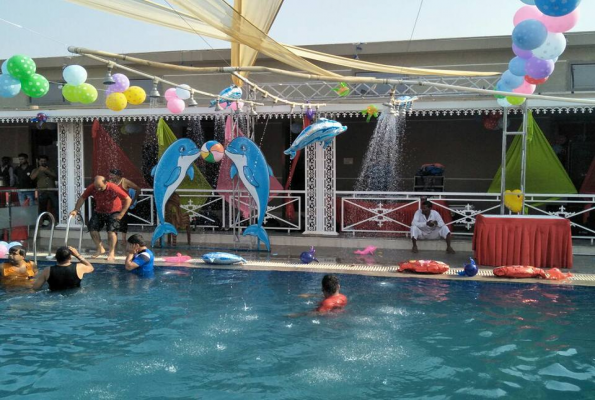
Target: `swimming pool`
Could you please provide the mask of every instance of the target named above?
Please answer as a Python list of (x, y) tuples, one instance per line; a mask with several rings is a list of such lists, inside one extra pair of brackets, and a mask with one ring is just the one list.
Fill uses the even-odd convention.
[(341, 274), (342, 291), (351, 301), (344, 312), (331, 315), (290, 318), (287, 314), (313, 309), (317, 300), (298, 297), (303, 292), (319, 293), (322, 274), (228, 270), (158, 269), (155, 279), (141, 279), (114, 266), (98, 266), (95, 273), (85, 278), (82, 289), (66, 294), (0, 289), (0, 397), (26, 399), (317, 399), (396, 399), (523, 398), (531, 399), (592, 398), (595, 388), (595, 312), (592, 303), (594, 288), (583, 287), (411, 279), (393, 279)]

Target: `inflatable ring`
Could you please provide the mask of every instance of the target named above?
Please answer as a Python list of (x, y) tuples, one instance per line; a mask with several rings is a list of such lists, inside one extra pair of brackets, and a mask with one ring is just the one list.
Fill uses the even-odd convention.
[(429, 260), (409, 260), (401, 263), (397, 272), (403, 272), (410, 271), (418, 273), (427, 274), (442, 274), (446, 273), (449, 269), (449, 265), (439, 261)]

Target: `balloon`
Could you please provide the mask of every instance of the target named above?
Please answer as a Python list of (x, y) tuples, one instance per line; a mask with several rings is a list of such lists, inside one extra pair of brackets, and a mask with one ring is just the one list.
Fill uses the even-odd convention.
[(553, 17), (544, 15), (539, 19), (547, 28), (548, 32), (553, 33), (561, 33), (566, 32), (570, 30), (577, 24), (580, 14), (578, 7), (572, 12), (566, 15), (559, 17)]
[(10, 75), (15, 78), (21, 80), (25, 79), (35, 74), (36, 70), (36, 64), (30, 57), (22, 55), (16, 55), (7, 60), (7, 70)]
[(300, 259), (302, 263), (307, 264), (311, 263), (313, 261), (319, 262), (318, 261), (315, 257), (315, 250), (313, 246), (312, 246), (310, 250), (311, 251), (302, 252), (300, 256)]
[(530, 5), (535, 5), (535, 0), (520, 0), (524, 3)]
[(38, 98), (42, 97), (47, 94), (50, 86), (48, 80), (43, 76), (39, 74), (34, 74), (29, 77), (21, 80), (21, 88), (23, 92), (30, 97), (34, 98)]
[(170, 99), (167, 103), (167, 107), (169, 111), (175, 114), (179, 114), (183, 112), (185, 108), (185, 104), (184, 101), (178, 98)]
[(537, 85), (545, 83), (548, 79), (548, 77), (537, 79), (532, 77), (528, 75), (526, 75), (525, 78), (525, 80), (527, 83)]
[(121, 93), (116, 92), (109, 95), (106, 99), (106, 105), (110, 110), (118, 112), (119, 111), (123, 110), (127, 105), (127, 101), (125, 95)]
[(508, 190), (505, 191), (504, 200), (504, 204), (511, 212), (518, 213), (522, 211), (522, 204), (524, 199), (524, 195), (523, 195), (521, 190), (517, 189), (512, 191)]
[(235, 111), (240, 111), (243, 109), (244, 103), (243, 101), (235, 101), (230, 104), (230, 108)]
[(176, 88), (175, 89), (176, 96), (180, 99), (185, 100), (189, 99), (191, 96), (191, 92), (187, 89), (191, 89), (189, 85), (183, 84)]
[(130, 81), (129, 80), (124, 74), (118, 73), (112, 76), (112, 77), (115, 82), (115, 84), (110, 85), (110, 90), (111, 88), (113, 92), (123, 92), (128, 89), (130, 85)]
[(139, 105), (143, 103), (145, 101), (146, 97), (146, 92), (141, 87), (137, 86), (130, 86), (124, 93), (128, 102), (129, 103), (133, 105)]
[(6, 98), (10, 98), (15, 96), (19, 93), (21, 89), (21, 85), (20, 81), (14, 78), (8, 74), (0, 75), (0, 97)]
[(0, 244), (0, 258), (5, 258), (8, 252), (8, 249), (7, 244)]
[(63, 97), (68, 101), (72, 103), (79, 102), (78, 93), (76, 86), (70, 84), (66, 84), (63, 86), (62, 93)]
[(176, 92), (176, 88), (170, 88), (166, 90), (164, 96), (167, 101), (178, 98)]
[(554, 70), (554, 62), (551, 60), (544, 60), (534, 57), (533, 57), (527, 61), (526, 66), (527, 75), (533, 78), (537, 78), (537, 79), (549, 77)]
[(76, 92), (76, 96), (78, 99), (78, 101), (84, 104), (90, 104), (96, 101), (98, 96), (98, 93), (96, 88), (90, 84), (84, 83), (75, 87)]
[(502, 98), (504, 99), (497, 99), (498, 104), (503, 107), (506, 108), (511, 106), (511, 103), (508, 102), (506, 98)]
[(552, 60), (560, 56), (564, 51), (566, 47), (566, 40), (564, 34), (560, 33), (548, 33), (546, 41), (539, 47), (533, 50), (533, 56), (545, 60)]
[(9, 74), (7, 66), (8, 60), (8, 59), (4, 61), (1, 66), (1, 73), (4, 74)]
[(530, 19), (540, 20), (543, 15), (535, 6), (524, 6), (518, 10), (515, 14), (513, 18), (513, 23), (515, 27), (521, 22)]
[(511, 71), (507, 70), (502, 75), (501, 79), (502, 85), (503, 85), (511, 89), (517, 88), (518, 87), (522, 84), (524, 80), (523, 76), (518, 76), (513, 74)]
[(81, 66), (77, 65), (70, 65), (63, 70), (63, 77), (66, 82), (72, 85), (77, 86), (82, 84), (86, 81), (87, 77), (87, 73), (86, 69)]
[[(494, 94), (494, 97), (497, 99), (505, 98), (505, 96), (504, 95)], [(495, 86), (494, 86), (493, 90), (497, 90), (498, 91), (500, 90), (497, 85)]]
[(514, 29), (512, 35), (513, 43), (518, 47), (524, 50), (532, 50), (542, 45), (547, 38), (547, 29), (540, 21), (533, 19), (529, 19), (519, 23)]
[(578, 6), (582, 0), (535, 0), (535, 5), (543, 14), (554, 17), (559, 17), (564, 16), (570, 13), (575, 10)]
[(469, 263), (464, 266), (464, 270), (459, 272), (458, 275), (461, 276), (467, 276), (472, 277), (478, 274), (478, 268), (473, 258), (470, 258), (470, 263)]
[(531, 94), (535, 92), (536, 86), (535, 84), (531, 84), (526, 81), (524, 81), (524, 83), (519, 87), (513, 90), (514, 93)]
[(521, 49), (514, 44), (512, 45), (512, 49), (515, 55), (519, 57), (524, 59), (528, 59), (532, 57), (532, 51), (528, 50), (525, 50)]
[(509, 70), (513, 75), (520, 76), (524, 77), (526, 74), (525, 69), (526, 59), (519, 57), (514, 57), (509, 63)]
[(526, 99), (522, 97), (512, 96), (507, 96), (505, 100), (512, 105), (516, 106), (520, 105), (524, 103)]

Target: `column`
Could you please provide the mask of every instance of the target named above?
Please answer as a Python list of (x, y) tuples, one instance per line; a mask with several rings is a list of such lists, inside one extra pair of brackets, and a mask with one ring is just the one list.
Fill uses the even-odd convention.
[(304, 234), (321, 235), (337, 235), (336, 228), (336, 162), (335, 140), (324, 150), (321, 143), (316, 143), (305, 148), (306, 177), (306, 221)]
[(74, 207), (78, 198), (84, 189), (84, 155), (83, 124), (81, 120), (74, 122), (60, 122), (58, 125), (58, 171), (59, 205), (58, 226), (65, 227), (68, 221), (69, 213)]

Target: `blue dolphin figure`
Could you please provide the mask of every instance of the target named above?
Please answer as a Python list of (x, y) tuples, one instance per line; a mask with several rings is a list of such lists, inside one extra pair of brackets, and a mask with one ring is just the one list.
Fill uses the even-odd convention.
[(247, 261), (243, 258), (234, 254), (222, 252), (212, 252), (214, 253), (203, 254), (202, 258), (205, 263), (212, 264), (228, 265), (232, 264), (241, 263), (247, 263)]
[(323, 142), (323, 148), (328, 147), (332, 141), (332, 139), (347, 130), (347, 127), (336, 121), (323, 118), (319, 118), (317, 122), (305, 128), (293, 142), (289, 149), (285, 150), (284, 154), (290, 155), (290, 159), (293, 159), (298, 151), (315, 142)]
[(270, 183), (269, 175), (273, 176), (272, 171), (268, 165), (261, 151), (253, 141), (243, 137), (238, 137), (231, 141), (227, 147), (225, 153), (233, 163), (229, 173), (232, 180), (237, 174), (240, 179), (256, 203), (258, 214), (257, 224), (249, 226), (243, 233), (244, 236), (248, 235), (255, 236), (264, 243), (268, 251), (270, 251), (270, 244), (267, 232), (262, 226), (267, 209), (269, 199)]
[(228, 100), (225, 98), (237, 100), (240, 100), (242, 96), (242, 89), (234, 85), (232, 85), (222, 90), (219, 94), (220, 96), (225, 97), (217, 100), (212, 100), (210, 103), (210, 107), (214, 107), (218, 100), (220, 104), (226, 103), (226, 106), (228, 106), (233, 102), (230, 100)]
[(153, 234), (151, 242), (151, 246), (166, 233), (172, 233), (177, 235), (177, 231), (174, 226), (169, 223), (165, 222), (165, 207), (167, 202), (176, 189), (180, 185), (186, 174), (193, 180), (194, 176), (193, 162), (198, 158), (200, 151), (192, 140), (184, 138), (176, 141), (169, 146), (163, 154), (159, 162), (153, 169), (151, 173), (154, 179), (154, 198), (157, 210), (158, 224)]

